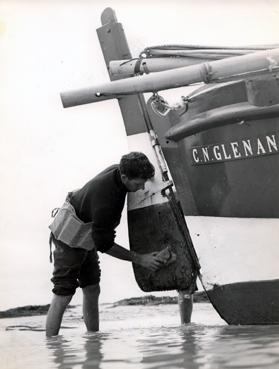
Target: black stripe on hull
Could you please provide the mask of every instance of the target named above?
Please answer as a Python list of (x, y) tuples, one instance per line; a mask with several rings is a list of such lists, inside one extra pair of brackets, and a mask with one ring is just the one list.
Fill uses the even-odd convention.
[(271, 280), (269, 281), (259, 281), (235, 283), (215, 287), (211, 290), (207, 291), (209, 299), (219, 314), (228, 324), (239, 325), (258, 325), (279, 324), (279, 280)]
[(146, 253), (163, 250), (165, 247), (170, 246), (172, 251), (178, 256), (175, 262), (155, 272), (150, 272), (146, 269), (136, 264), (133, 265), (135, 277), (138, 284), (142, 290), (147, 292), (154, 291), (173, 290), (175, 289), (180, 290), (187, 289), (195, 283), (196, 274), (187, 246), (174, 218), (170, 205), (167, 201), (163, 203), (128, 211), (128, 221), (130, 249), (141, 254)]

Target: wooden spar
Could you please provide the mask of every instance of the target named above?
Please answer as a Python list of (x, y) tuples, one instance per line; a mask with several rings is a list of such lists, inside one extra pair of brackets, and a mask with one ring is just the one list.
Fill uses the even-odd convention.
[[(121, 78), (131, 77), (135, 75), (152, 73), (170, 69), (178, 68), (226, 58), (235, 56), (244, 55), (266, 49), (272, 49), (277, 48), (270, 45), (268, 47), (263, 48), (263, 47), (243, 49), (239, 48), (218, 48), (214, 49), (205, 47), (203, 48), (191, 48), (190, 46), (186, 49), (172, 49), (151, 47), (141, 53), (139, 58), (133, 58), (129, 60), (112, 60), (109, 64), (109, 71), (111, 75), (120, 77)], [(150, 53), (151, 56), (143, 56)]]
[(192, 57), (183, 58), (177, 57), (158, 57), (154, 58), (148, 58), (125, 60), (114, 60), (109, 63), (109, 71), (112, 76), (118, 76), (122, 78), (132, 77), (138, 74), (145, 74), (167, 70), (177, 68), (183, 67), (196, 64), (199, 64), (203, 62), (210, 61), (209, 58), (200, 59)]
[(238, 56), (220, 60), (159, 72), (151, 74), (118, 80), (95, 86), (61, 93), (62, 102), (64, 107), (68, 107), (91, 103), (137, 93), (152, 92), (185, 86), (195, 83), (204, 82), (204, 83), (221, 82), (232, 80), (237, 80), (260, 74), (279, 72), (279, 48), (256, 52), (246, 55)]

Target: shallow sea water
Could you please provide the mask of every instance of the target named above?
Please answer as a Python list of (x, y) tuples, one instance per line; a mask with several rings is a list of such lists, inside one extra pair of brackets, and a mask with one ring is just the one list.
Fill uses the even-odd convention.
[(144, 306), (121, 306), (114, 308), (110, 305), (101, 305), (100, 320), (100, 332), (91, 334), (86, 333), (81, 316), (81, 306), (76, 307), (67, 311), (59, 336), (47, 339), (44, 330), (45, 316), (4, 319), (0, 320), (0, 369), (7, 369), (24, 368), (35, 369), (61, 368), (66, 369), (74, 368), (93, 369), (156, 369), (163, 368), (174, 369), (178, 368), (195, 369), (260, 368), (279, 368), (279, 326), (229, 326), (219, 317), (209, 303), (195, 304), (191, 324), (180, 326), (178, 307), (174, 305)]

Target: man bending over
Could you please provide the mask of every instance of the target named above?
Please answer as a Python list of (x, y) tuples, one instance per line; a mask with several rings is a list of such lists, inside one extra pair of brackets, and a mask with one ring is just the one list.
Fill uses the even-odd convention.
[(115, 229), (119, 224), (127, 192), (135, 192), (145, 187), (145, 183), (154, 176), (154, 167), (143, 153), (137, 152), (131, 152), (121, 158), (120, 164), (110, 166), (93, 178), (80, 189), (69, 194), (67, 198), (68, 204), (82, 223), (90, 224), (90, 234), (89, 245), (80, 240), (73, 244), (67, 244), (52, 232), (51, 239), (55, 246), (53, 254), (54, 260), (54, 268), (52, 280), (54, 285), (53, 292), (53, 298), (48, 313), (46, 323), (46, 336), (58, 335), (65, 309), (70, 302), (78, 286), (82, 288), (83, 294), (83, 318), (88, 331), (99, 331), (99, 313), (98, 306), (100, 274), (99, 260), (97, 250), (117, 258), (138, 264), (152, 271), (157, 270), (161, 265), (161, 259), (156, 257), (156, 253), (140, 254), (130, 251), (115, 243)]

